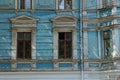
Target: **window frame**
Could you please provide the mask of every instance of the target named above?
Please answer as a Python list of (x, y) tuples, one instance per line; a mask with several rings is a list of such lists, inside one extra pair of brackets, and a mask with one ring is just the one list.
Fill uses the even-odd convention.
[[(17, 50), (16, 48), (17, 51), (17, 59), (31, 59), (31, 50), (32, 52), (31, 48), (32, 50), (31, 46), (31, 32), (21, 32), (17, 32)], [(29, 45), (30, 49), (30, 52), (28, 58), (26, 58), (27, 56), (26, 57), (27, 52), (26, 54), (26, 48), (25, 50), (26, 46), (26, 42), (30, 42), (30, 47)], [(23, 42), (23, 51), (22, 52), (24, 53), (19, 53), (18, 50), (19, 52), (18, 47), (19, 47), (18, 44), (19, 42)], [(18, 37), (19, 33), (23, 33), (23, 39), (18, 39)], [(29, 33), (30, 35), (30, 39), (25, 39), (25, 37), (26, 33)], [(22, 54), (22, 56), (18, 55), (18, 54)]]
[[(111, 41), (110, 38), (110, 30), (105, 30), (104, 32), (103, 30), (103, 35), (104, 47), (104, 58), (106, 58), (110, 57), (110, 53), (108, 49), (109, 48), (111, 48), (110, 41)], [(109, 42), (109, 46), (105, 45), (108, 43), (106, 42)], [(106, 51), (106, 49), (107, 49), (107, 50)]]
[[(58, 0), (58, 10), (72, 10), (73, 8), (73, 0), (71, 0), (71, 4), (70, 9), (66, 9), (66, 4), (67, 0), (64, 0), (64, 9), (60, 9), (60, 0)], [(69, 1), (70, 0), (68, 0), (68, 1)]]
[(31, 7), (27, 8), (26, 7), (26, 2), (27, 1), (23, 0), (24, 2), (24, 6), (23, 4), (24, 8), (21, 8), (21, 0), (15, 0), (17, 1), (16, 4), (16, 9), (23, 10), (29, 10), (33, 9), (33, 0), (30, 0), (30, 4), (28, 5)]
[[(58, 32), (58, 37), (59, 35), (58, 42), (58, 58), (61, 59), (71, 59), (72, 58), (72, 32)], [(59, 43), (63, 42), (64, 47), (64, 51), (63, 55), (60, 53), (61, 49), (60, 51), (60, 46), (61, 44)], [(67, 52), (67, 42), (70, 42), (71, 43), (69, 49), (70, 47), (70, 51), (71, 50), (69, 54)], [(60, 37), (60, 33), (64, 33), (64, 39), (61, 40)], [(71, 39), (66, 39), (66, 35), (69, 34), (70, 34), (71, 38)], [(61, 57), (62, 55), (63, 57), (64, 58)]]

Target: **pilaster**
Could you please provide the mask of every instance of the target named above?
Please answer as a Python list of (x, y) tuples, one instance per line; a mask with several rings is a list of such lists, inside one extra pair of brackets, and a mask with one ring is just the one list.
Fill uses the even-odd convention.
[[(54, 32), (54, 41), (53, 45), (54, 43), (53, 49), (54, 47), (54, 55), (53, 53), (54, 60), (57, 60), (58, 58), (58, 33), (55, 29)], [(60, 69), (59, 68), (58, 64), (59, 66), (58, 62), (55, 61), (54, 64), (54, 69), (56, 70)]]
[[(88, 31), (86, 29), (83, 34), (83, 39), (84, 37), (83, 41), (84, 40), (83, 44), (84, 46), (84, 60), (88, 60), (88, 54), (89, 56), (88, 51)], [(89, 67), (88, 63), (89, 64), (88, 62), (84, 62), (84, 68), (86, 71)]]
[(112, 32), (113, 36), (112, 38), (113, 42), (113, 48), (112, 57), (114, 58), (119, 57), (119, 48), (118, 50), (119, 47), (119, 43), (118, 45), (119, 41), (118, 43), (119, 39), (118, 34), (118, 29), (116, 28), (114, 28)]
[(36, 58), (36, 31), (34, 30), (31, 31), (32, 39), (32, 59), (35, 60)]
[(73, 43), (72, 41), (73, 49), (73, 59), (77, 59), (78, 58), (77, 53), (77, 35), (76, 30), (72, 30), (72, 35), (73, 39), (72, 37)]
[(98, 30), (98, 46), (99, 54), (99, 58), (101, 58), (101, 41), (100, 34), (100, 30)]
[(12, 30), (12, 49), (11, 54), (12, 60), (16, 60), (16, 51), (17, 47), (16, 49), (17, 43), (16, 45), (17, 41), (16, 42), (17, 38), (17, 33), (16, 35), (17, 31), (18, 30)]
[(54, 51), (54, 56), (53, 54), (54, 58), (54, 59), (58, 59), (58, 33), (55, 29), (54, 32), (54, 47), (53, 45)]
[(84, 59), (88, 59), (88, 32), (86, 31), (85, 30), (83, 34), (84, 34), (83, 38), (84, 36)]

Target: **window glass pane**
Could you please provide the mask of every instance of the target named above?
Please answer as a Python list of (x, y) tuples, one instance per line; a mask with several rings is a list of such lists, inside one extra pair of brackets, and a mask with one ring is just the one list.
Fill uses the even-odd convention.
[(32, 7), (31, 8), (32, 4), (32, 1), (30, 0), (18, 0), (18, 9), (31, 9)]
[(18, 33), (17, 38), (18, 36), (18, 40), (23, 40), (24, 38), (24, 34), (22, 33)]
[(20, 59), (31, 59), (31, 33), (29, 32), (19, 32), (18, 34), (17, 47), (17, 58)]
[(66, 58), (71, 58), (72, 56), (72, 42), (71, 41), (67, 41), (66, 44)]
[(65, 38), (65, 33), (59, 33), (59, 40), (64, 40)]
[(106, 58), (110, 57), (111, 53), (111, 49), (110, 40), (110, 30), (106, 30), (105, 32), (104, 30), (104, 50), (105, 58)]
[(17, 46), (17, 58), (23, 58), (23, 41), (18, 41)]
[(108, 30), (109, 31), (104, 31), (104, 38), (110, 38), (110, 31)]
[(64, 9), (64, 0), (59, 0), (59, 9)]
[(25, 9), (25, 0), (20, 0), (20, 9)]
[(65, 4), (67, 10), (72, 9), (72, 0), (66, 0), (66, 4), (65, 2), (66, 6)]
[(66, 9), (67, 10), (72, 9), (72, 0), (59, 0), (59, 9)]
[(30, 40), (31, 38), (31, 33), (25, 33), (25, 38), (24, 36), (25, 40)]
[(25, 59), (30, 59), (31, 57), (31, 41), (25, 41)]
[(105, 57), (111, 56), (110, 55), (110, 48), (111, 50), (110, 45), (110, 40), (107, 40), (104, 42), (105, 46)]
[(25, 9), (31, 9), (31, 0), (25, 0)]
[(63, 32), (59, 33), (59, 58), (64, 58), (65, 60), (65, 58), (69, 59), (72, 58), (72, 33), (70, 32)]
[(59, 44), (59, 56), (60, 60), (62, 58), (64, 58), (64, 41), (60, 41)]
[(72, 34), (70, 33), (66, 33), (66, 40), (72, 40)]

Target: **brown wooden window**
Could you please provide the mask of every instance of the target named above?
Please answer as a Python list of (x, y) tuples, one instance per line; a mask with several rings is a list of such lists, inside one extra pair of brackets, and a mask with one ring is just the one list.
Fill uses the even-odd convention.
[(72, 57), (72, 33), (70, 32), (60, 32), (59, 35), (59, 42), (58, 40), (59, 44), (59, 59), (71, 59)]
[(104, 57), (106, 58), (110, 56), (111, 49), (110, 42), (110, 30), (107, 30), (103, 32), (104, 38)]
[(31, 33), (29, 32), (18, 32), (17, 35), (17, 58), (20, 59), (31, 59)]
[(58, 5), (59, 5), (58, 8), (61, 9), (69, 10), (72, 9), (72, 0), (59, 0)]
[(18, 9), (32, 9), (32, 0), (18, 0)]

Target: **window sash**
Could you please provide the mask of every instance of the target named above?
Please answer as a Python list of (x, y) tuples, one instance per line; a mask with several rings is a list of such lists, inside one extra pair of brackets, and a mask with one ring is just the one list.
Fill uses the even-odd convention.
[(18, 6), (18, 9), (32, 9), (32, 0), (18, 0), (18, 4), (17, 2)]
[[(17, 35), (18, 35), (17, 40), (17, 58), (20, 59), (31, 59), (31, 33), (27, 32), (18, 32)], [(28, 38), (26, 39), (27, 34), (29, 36), (29, 40)], [(21, 36), (22, 34), (22, 38), (18, 38), (21, 37), (20, 34)]]
[[(70, 32), (61, 32), (63, 33), (59, 33), (59, 42), (58, 40), (59, 44), (59, 59), (71, 59), (72, 57), (72, 33)], [(62, 36), (63, 38), (60, 37)], [(65, 35), (63, 35), (63, 34), (64, 34)], [(62, 34), (62, 35), (61, 35), (61, 34)]]
[(110, 42), (110, 30), (107, 30), (103, 32), (104, 42), (104, 56), (105, 58), (110, 57), (110, 51), (111, 47)]
[(63, 9), (68, 10), (72, 9), (72, 0), (59, 0), (58, 3), (58, 9)]

